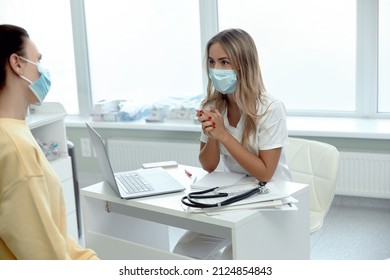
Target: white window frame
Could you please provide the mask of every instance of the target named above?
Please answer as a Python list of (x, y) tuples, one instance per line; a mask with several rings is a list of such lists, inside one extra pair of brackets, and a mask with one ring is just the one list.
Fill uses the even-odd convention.
[(376, 0), (371, 1), (361, 0), (357, 0), (357, 47), (356, 92), (356, 101), (357, 117), (370, 117), (378, 115), (377, 111), (378, 93), (378, 10), (378, 1)]

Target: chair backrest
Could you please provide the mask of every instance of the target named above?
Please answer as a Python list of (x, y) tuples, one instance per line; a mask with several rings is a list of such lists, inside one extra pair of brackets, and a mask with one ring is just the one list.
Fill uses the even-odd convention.
[(333, 200), (335, 193), (335, 188), (338, 170), (339, 156), (338, 150), (333, 146), (329, 144), (311, 140), (289, 137), (289, 144), (286, 148), (286, 152), (287, 162), (292, 175), (292, 180), (295, 182), (308, 184), (310, 188), (310, 232), (313, 232), (321, 228), (323, 220), (329, 209)]

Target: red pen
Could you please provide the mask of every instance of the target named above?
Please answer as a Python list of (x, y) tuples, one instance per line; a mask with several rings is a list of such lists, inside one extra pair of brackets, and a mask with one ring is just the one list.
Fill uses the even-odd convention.
[(186, 174), (188, 177), (192, 177), (192, 173), (191, 173), (187, 170), (186, 169), (184, 170)]

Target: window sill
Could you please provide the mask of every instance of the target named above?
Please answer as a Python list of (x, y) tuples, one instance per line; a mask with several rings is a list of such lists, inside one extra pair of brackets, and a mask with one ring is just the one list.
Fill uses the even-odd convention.
[(67, 127), (75, 127), (73, 128), (81, 127), (85, 127), (85, 122), (92, 123), (92, 126), (96, 128), (119, 129), (125, 129), (146, 130), (169, 131), (199, 132), (201, 131), (200, 126), (193, 121), (187, 120), (166, 120), (163, 122), (146, 122), (145, 119), (135, 120), (137, 121), (121, 122), (93, 122), (91, 117), (75, 116), (67, 116), (65, 120)]
[[(339, 138), (374, 139), (390, 139), (390, 119), (374, 119), (352, 118), (309, 117), (304, 117), (288, 116), (287, 121), (288, 130), (290, 136), (322, 137)], [(193, 121), (185, 120), (170, 120), (162, 122), (147, 122), (143, 119), (135, 121), (127, 122), (93, 122), (93, 126), (97, 128), (118, 129), (152, 130), (163, 131), (198, 132), (200, 132), (200, 126)], [(91, 117), (73, 116), (67, 116), (65, 120), (67, 127), (80, 128), (85, 126), (85, 122), (92, 122)]]

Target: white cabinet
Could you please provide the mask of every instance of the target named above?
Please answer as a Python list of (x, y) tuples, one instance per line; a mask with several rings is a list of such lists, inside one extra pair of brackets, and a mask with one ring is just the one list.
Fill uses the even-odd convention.
[(68, 234), (74, 237), (77, 242), (78, 240), (78, 234), (77, 217), (75, 199), (73, 179), (72, 173), (71, 160), (69, 156), (51, 162), (54, 169), (58, 175), (62, 184), (64, 194), (65, 204), (67, 216), (67, 226)]
[(76, 208), (71, 159), (68, 154), (67, 142), (64, 118), (66, 117), (66, 112), (64, 108), (60, 103), (49, 102), (45, 102), (40, 106), (32, 106), (32, 112), (27, 118), (27, 122), (35, 138), (42, 143), (52, 144), (56, 146), (55, 152), (54, 154), (59, 156), (48, 157), (62, 184), (64, 194), (67, 217), (67, 224), (68, 234), (74, 237), (76, 241), (79, 240), (78, 235), (77, 217)]

